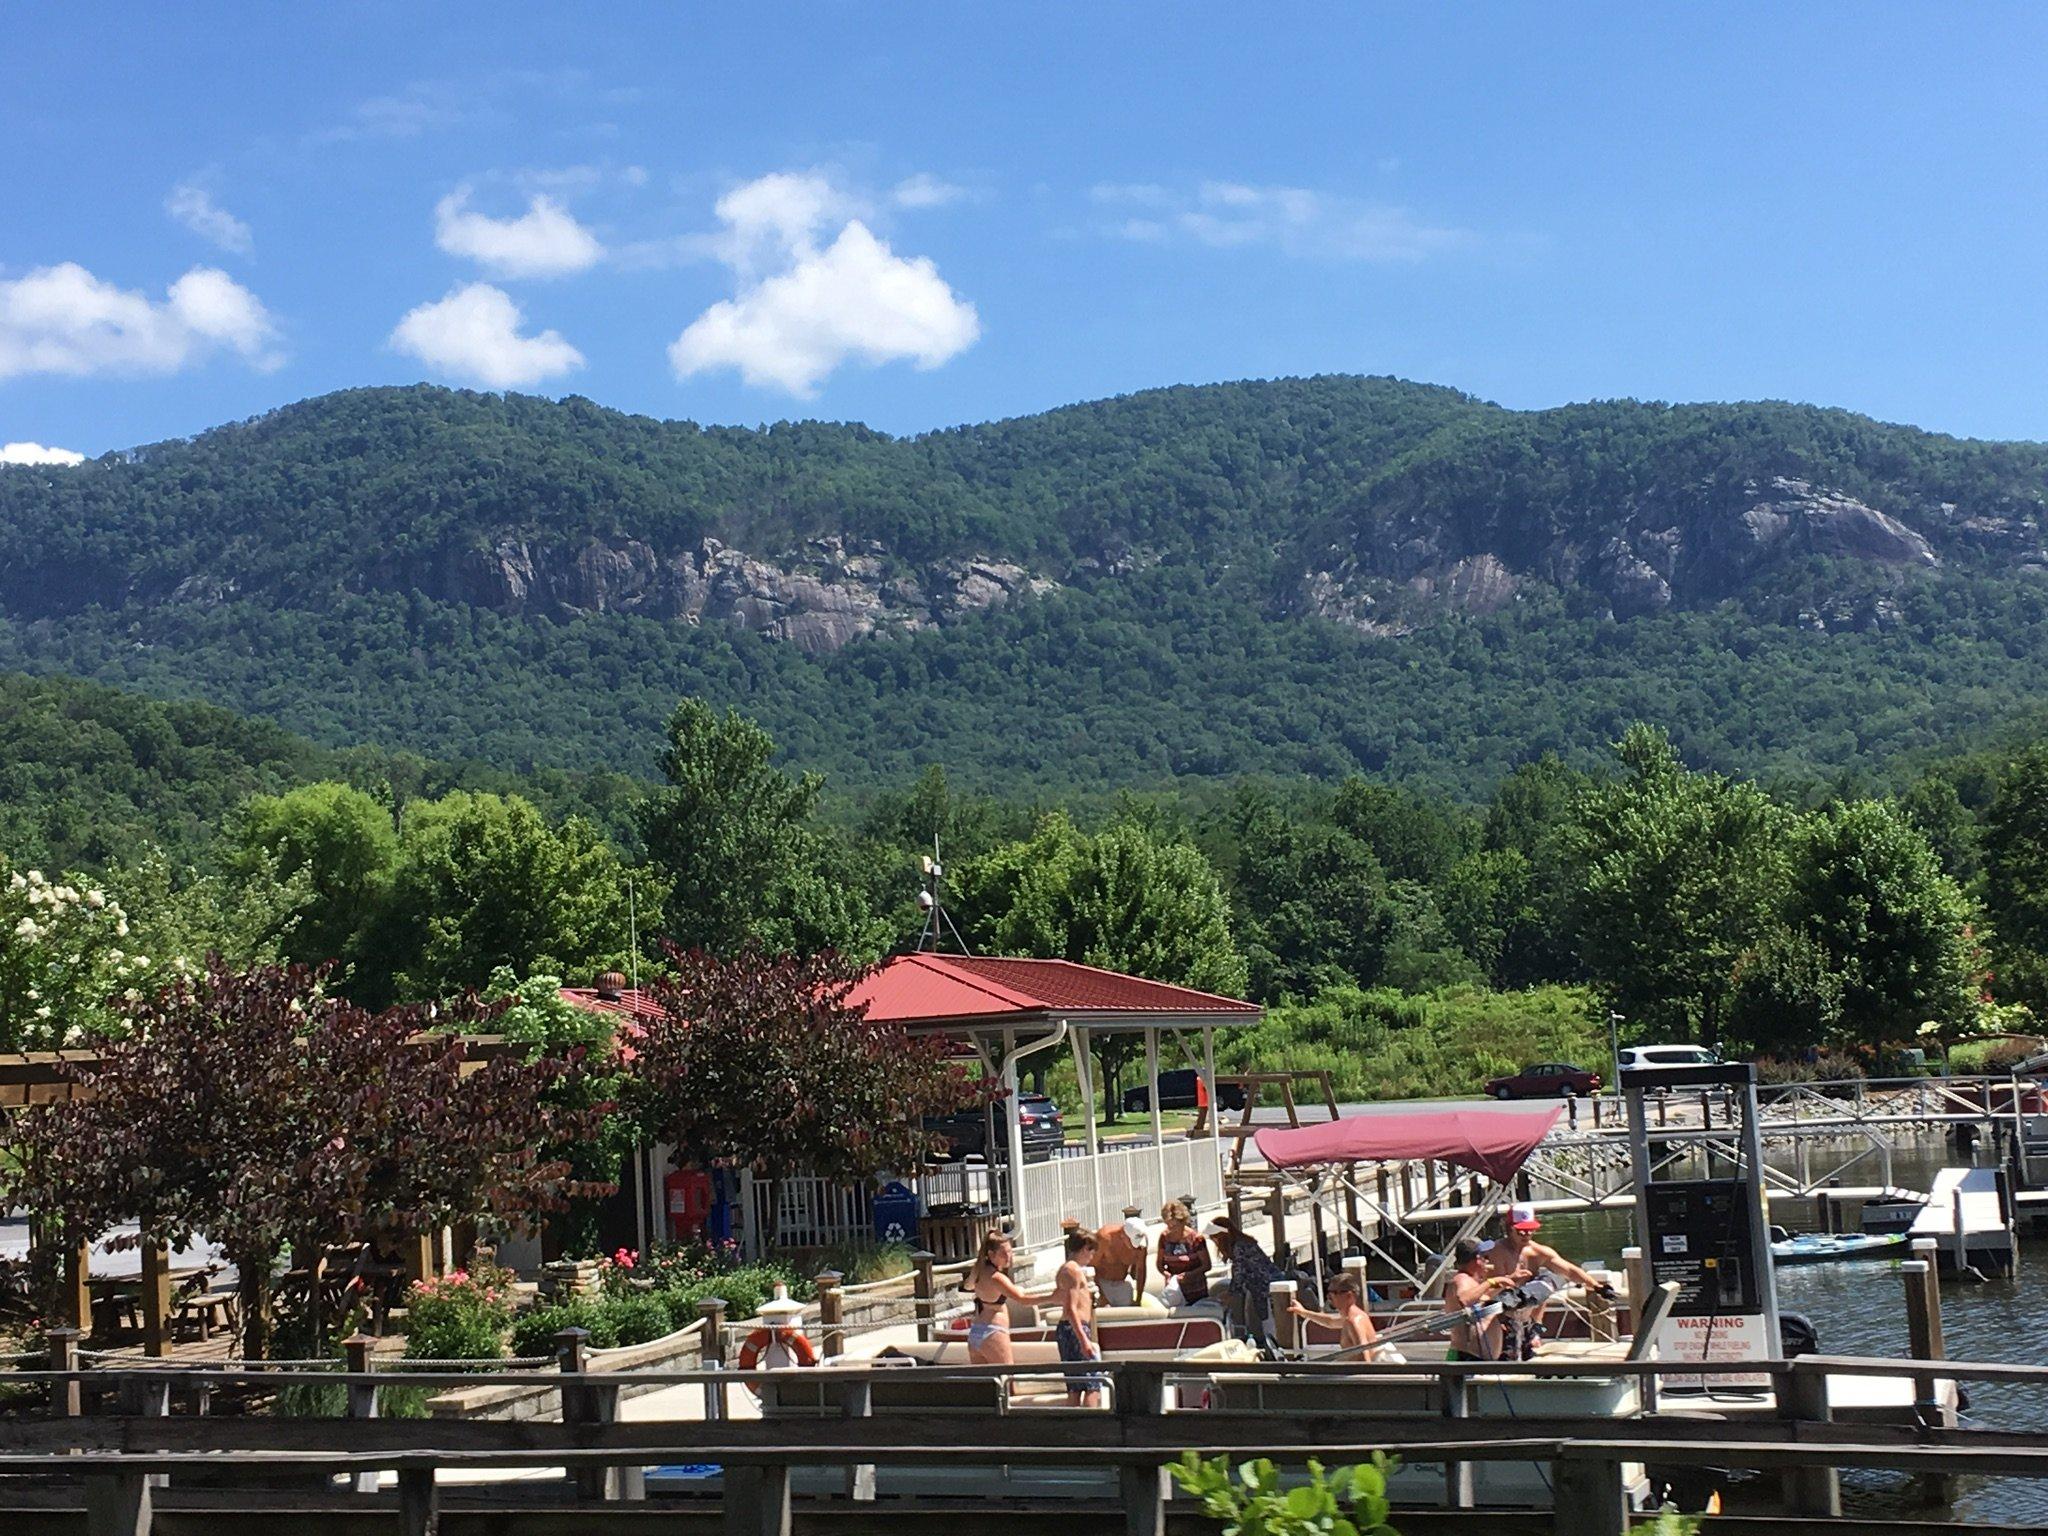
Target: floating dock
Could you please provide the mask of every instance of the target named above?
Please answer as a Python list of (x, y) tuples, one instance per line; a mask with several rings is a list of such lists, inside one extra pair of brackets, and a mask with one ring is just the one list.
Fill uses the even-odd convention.
[(1927, 1203), (1909, 1230), (1913, 1239), (1933, 1239), (1941, 1272), (1948, 1275), (1970, 1267), (1984, 1273), (2011, 1274), (2016, 1262), (2012, 1196), (2004, 1171), (1996, 1168), (1949, 1168), (1938, 1172)]

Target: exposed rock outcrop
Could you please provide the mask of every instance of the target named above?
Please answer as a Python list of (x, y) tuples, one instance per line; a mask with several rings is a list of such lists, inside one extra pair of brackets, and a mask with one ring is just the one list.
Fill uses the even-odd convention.
[(567, 551), (508, 536), (486, 548), (451, 551), (423, 581), (417, 573), (389, 572), (444, 598), (507, 613), (539, 613), (563, 618), (581, 613), (630, 612), (668, 620), (728, 622), (789, 643), (808, 653), (825, 653), (879, 630), (918, 630), (998, 604), (1022, 592), (1043, 593), (1057, 585), (1012, 562), (979, 558), (940, 560), (921, 572), (897, 571), (879, 545), (849, 551), (838, 537), (812, 540), (794, 560), (771, 562), (708, 537), (695, 547), (664, 556), (641, 539), (590, 541)]

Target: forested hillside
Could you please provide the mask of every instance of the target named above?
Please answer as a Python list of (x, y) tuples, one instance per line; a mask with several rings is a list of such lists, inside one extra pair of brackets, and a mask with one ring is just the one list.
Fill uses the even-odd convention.
[(418, 388), (350, 391), (73, 469), (0, 467), (0, 666), (91, 677), (274, 720), (316, 741), (528, 768), (651, 770), (661, 722), (680, 695), (736, 705), (767, 724), (792, 759), (851, 787), (887, 785), (935, 759), (1002, 793), (1099, 789), (1250, 772), (1389, 774), (1469, 799), (1545, 750), (1584, 762), (1637, 717), (1662, 721), (1691, 761), (1780, 780), (1865, 770), (2024, 718), (2048, 690), (2048, 448), (1961, 441), (1808, 406), (1595, 404), (1518, 414), (1439, 387), (1344, 377), (1169, 389), (906, 439), (820, 422), (745, 431), (626, 416), (591, 404)]

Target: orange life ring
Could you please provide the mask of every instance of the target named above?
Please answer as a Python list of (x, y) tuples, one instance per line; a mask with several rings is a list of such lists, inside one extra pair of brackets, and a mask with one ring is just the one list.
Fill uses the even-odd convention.
[(816, 1365), (818, 1356), (809, 1339), (801, 1330), (793, 1328), (770, 1329), (758, 1326), (748, 1334), (738, 1354), (737, 1367), (744, 1372), (756, 1369), (761, 1356), (773, 1342), (780, 1342), (800, 1367)]

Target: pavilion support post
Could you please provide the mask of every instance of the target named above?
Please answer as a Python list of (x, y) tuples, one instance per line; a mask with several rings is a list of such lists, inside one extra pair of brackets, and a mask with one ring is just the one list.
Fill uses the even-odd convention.
[(1069, 1036), (1079, 1089), (1083, 1100), (1085, 1140), (1089, 1161), (1091, 1208), (1084, 1225), (1091, 1232), (1106, 1220), (1101, 1179), (1101, 1153), (1097, 1112), (1097, 1099), (1093, 1078), (1089, 1030), (1084, 1027), (1073, 1027)]
[(1229, 1177), (1229, 1170), (1226, 1164), (1226, 1139), (1221, 1132), (1223, 1106), (1220, 1101), (1216, 1078), (1214, 1036), (1213, 1026), (1205, 1025), (1202, 1030), (1203, 1062), (1202, 1071), (1209, 1107), (1208, 1129), (1213, 1140), (1219, 1186)]
[(1147, 1027), (1144, 1033), (1145, 1045), (1145, 1067), (1148, 1089), (1150, 1120), (1158, 1185), (1162, 1201), (1172, 1196), (1167, 1175), (1159, 1067), (1158, 1030), (1154, 1027)]
[(1004, 1102), (1005, 1128), (1009, 1154), (1006, 1171), (1012, 1209), (1013, 1233), (1017, 1248), (1028, 1251), (1035, 1235), (1030, 1229), (1024, 1183), (1025, 1175), (1019, 1097), (1019, 1064), (1016, 1059), (1016, 1033), (1013, 1027), (1003, 1029), (1003, 1059), (1002, 1084), (1006, 1094)]
[(143, 1349), (146, 1356), (162, 1358), (170, 1349), (171, 1295), (168, 1245), (160, 1241), (146, 1241), (141, 1251)]

